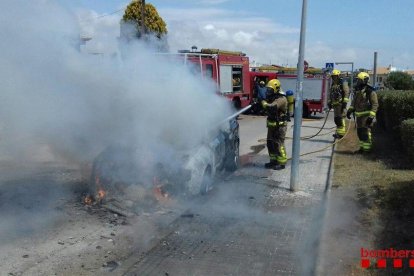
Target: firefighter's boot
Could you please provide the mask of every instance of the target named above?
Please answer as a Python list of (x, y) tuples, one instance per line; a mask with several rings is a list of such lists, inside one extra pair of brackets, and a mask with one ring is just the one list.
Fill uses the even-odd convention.
[(264, 165), (266, 169), (270, 169), (275, 167), (274, 166), (278, 165), (276, 161), (274, 160), (269, 161), (271, 162), (265, 163), (265, 165)]
[(273, 166), (273, 170), (280, 170), (285, 169), (285, 165), (275, 164), (277, 165)]

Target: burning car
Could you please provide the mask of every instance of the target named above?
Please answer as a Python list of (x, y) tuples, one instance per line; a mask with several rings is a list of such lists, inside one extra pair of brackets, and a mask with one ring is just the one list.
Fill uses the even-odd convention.
[(109, 146), (95, 158), (92, 169), (91, 180), (95, 185), (97, 201), (101, 200), (106, 197), (114, 197), (122, 194), (127, 195), (133, 190), (141, 195), (141, 199), (154, 194), (154, 189), (167, 198), (170, 195), (186, 195), (205, 194), (213, 188), (214, 179), (220, 172), (237, 170), (239, 163), (239, 124), (235, 116), (225, 121), (206, 135), (204, 141), (198, 145), (184, 150), (175, 150), (168, 147), (159, 145), (155, 148), (147, 145), (140, 145), (133, 143), (123, 143)]

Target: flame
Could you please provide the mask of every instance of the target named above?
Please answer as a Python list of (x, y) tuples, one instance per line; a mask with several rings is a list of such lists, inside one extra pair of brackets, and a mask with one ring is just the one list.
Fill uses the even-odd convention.
[(98, 202), (100, 202), (104, 199), (106, 195), (106, 191), (102, 188), (102, 184), (101, 186), (99, 175), (95, 176), (95, 182), (97, 189), (97, 193), (96, 198)]
[(101, 200), (99, 201), (103, 200), (106, 194), (106, 193), (102, 188), (98, 190), (97, 195), (98, 200)]
[(153, 189), (153, 193), (156, 200), (160, 203), (168, 203), (170, 200), (168, 193), (165, 192), (162, 188), (163, 187), (156, 187)]
[(90, 195), (88, 195), (84, 197), (84, 204), (88, 205), (92, 205), (93, 201), (93, 197)]
[(169, 195), (163, 188), (162, 182), (160, 181), (158, 177), (153, 177), (153, 186), (154, 184), (153, 192), (154, 196), (158, 202), (166, 202), (168, 199)]

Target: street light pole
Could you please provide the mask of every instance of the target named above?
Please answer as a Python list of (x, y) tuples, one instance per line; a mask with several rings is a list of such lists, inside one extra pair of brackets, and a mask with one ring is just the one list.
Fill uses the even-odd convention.
[(305, 44), (306, 24), (307, 4), (307, 0), (303, 0), (302, 8), (301, 29), (300, 34), (299, 55), (297, 69), (297, 73), (296, 94), (294, 116), (294, 125), (293, 138), (291, 175), (290, 182), (290, 191), (296, 191), (298, 184), (299, 169), (300, 147), (300, 140), (302, 120), (302, 110), (303, 104), (302, 100), (303, 96), (303, 90), (304, 68), (304, 52)]
[(374, 62), (373, 75), (373, 79), (372, 84), (374, 88), (376, 88), (377, 74), (377, 52), (374, 52)]

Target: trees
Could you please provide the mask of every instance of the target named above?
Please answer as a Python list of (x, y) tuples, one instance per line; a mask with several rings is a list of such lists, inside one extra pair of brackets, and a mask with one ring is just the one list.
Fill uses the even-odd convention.
[[(145, 23), (144, 21), (145, 29), (145, 34), (152, 34), (160, 40), (167, 32), (166, 24), (162, 18), (159, 15), (155, 7), (151, 4), (145, 4)], [(123, 32), (122, 29), (127, 24), (133, 25), (136, 29), (132, 31), (135, 37), (142, 38), (141, 29), (141, 22), (142, 16), (141, 12), (142, 0), (133, 0), (127, 7), (123, 16), (121, 23), (121, 35), (126, 35), (126, 32)], [(128, 32), (131, 36), (131, 31)]]
[(397, 90), (409, 90), (414, 89), (414, 81), (410, 75), (404, 72), (399, 71), (395, 72), (390, 72), (387, 78), (387, 82), (386, 86)]

